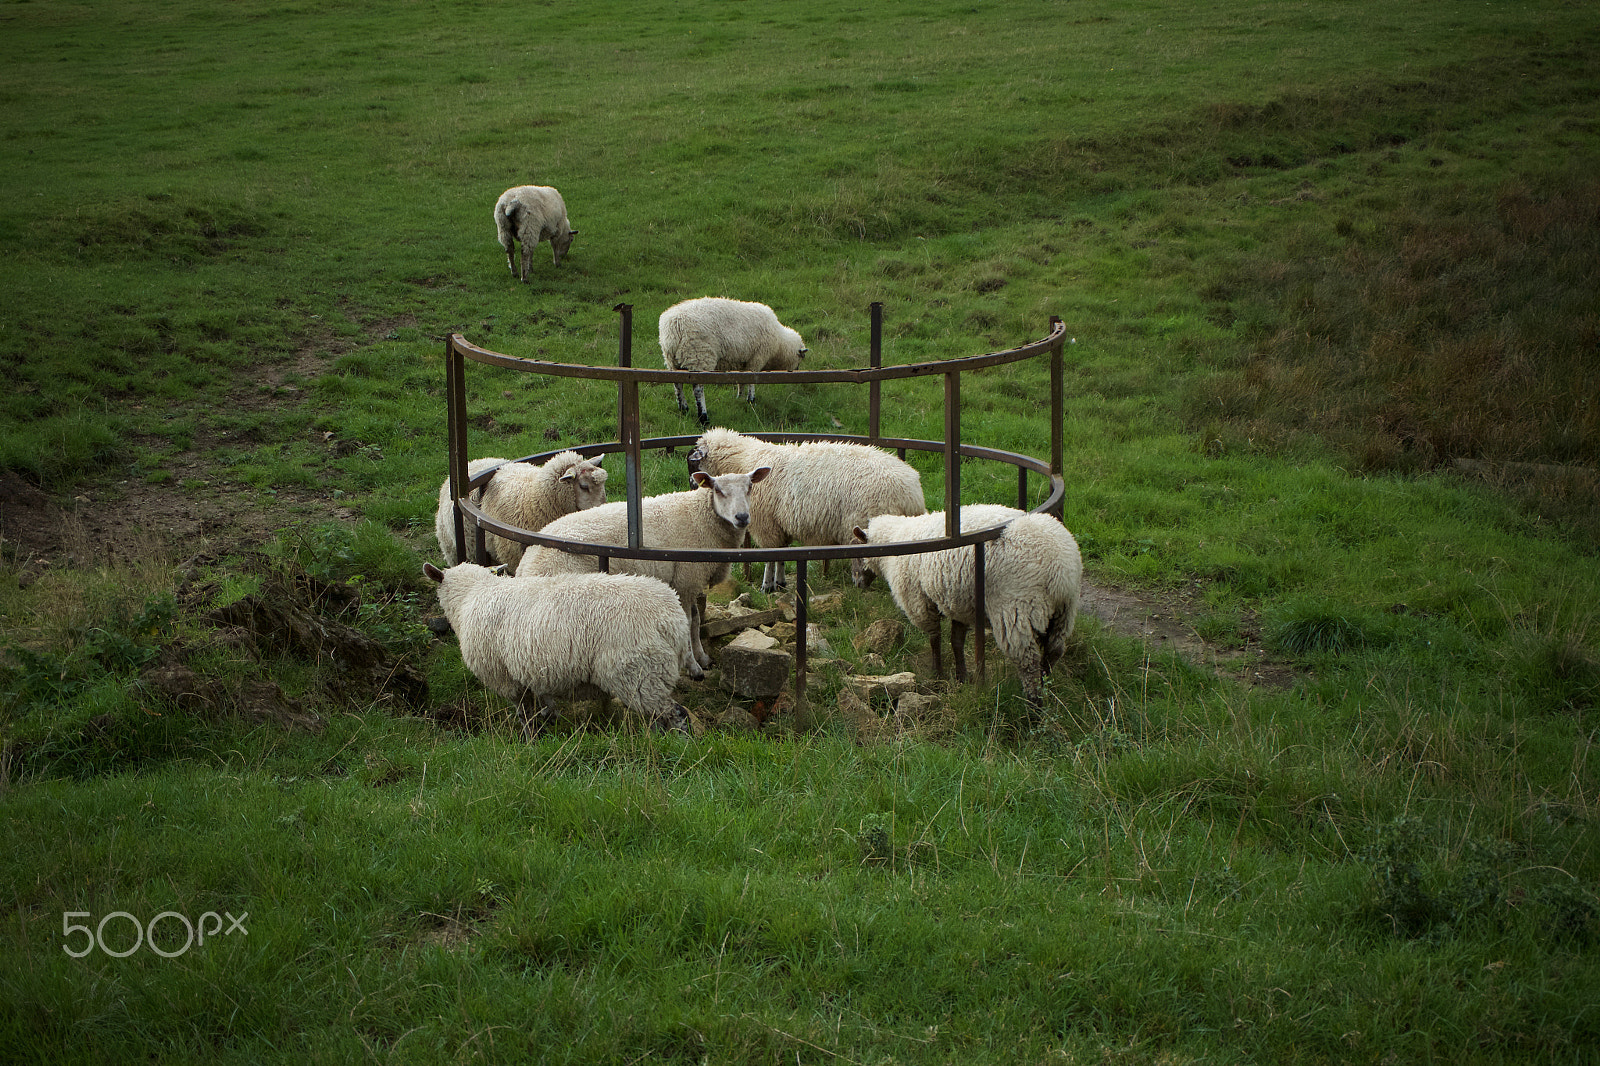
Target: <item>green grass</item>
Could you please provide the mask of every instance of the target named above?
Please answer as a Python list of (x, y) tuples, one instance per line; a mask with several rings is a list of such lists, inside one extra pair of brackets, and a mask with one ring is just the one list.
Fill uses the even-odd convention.
[[(0, 5), (0, 368), (0, 470), (73, 507), (136, 510), (143, 499), (220, 503), (240, 529), (176, 545), (154, 528), (95, 544), (79, 510), (51, 549), (27, 550), (0, 524), (0, 1045), (29, 1060), (939, 1062), (1584, 1062), (1596, 1056), (1600, 870), (1593, 739), (1600, 689), (1597, 337), (1597, 17), (1577, 3), (1336, 5), (1034, 3), (454, 5), (107, 3)], [(839, 668), (820, 666), (808, 707), (752, 732), (657, 738), (623, 722), (560, 730), (525, 745), (507, 711), (424, 626), (434, 503), (445, 469), (442, 339), (452, 331), (508, 354), (607, 365), (618, 355), (616, 304), (633, 304), (635, 365), (655, 366), (654, 318), (677, 299), (713, 293), (766, 301), (809, 341), (808, 369), (864, 365), (870, 302), (885, 303), (885, 361), (908, 363), (1009, 348), (1067, 322), (1066, 521), (1083, 546), (1088, 580), (1162, 602), (1242, 666), (1213, 671), (1085, 616), (1034, 720), (1002, 659), (903, 737), (838, 709)], [(617, 438), (613, 387), (473, 366), (468, 375), (472, 453), (517, 456)], [(355, 627), (427, 679), (421, 702), (224, 622), (228, 607), (262, 594), (294, 596), (326, 624)], [(963, 430), (977, 444), (1046, 455), (1046, 369), (1027, 364), (964, 379)], [(542, 248), (528, 286), (510, 279), (489, 216), (499, 191), (525, 181), (558, 185), (580, 234), (560, 269)], [(769, 385), (753, 408), (711, 389), (712, 417), (742, 430), (866, 432), (865, 396), (847, 387)], [(911, 630), (876, 664), (851, 641), (893, 601), (849, 588), (837, 566), (811, 590), (842, 594), (817, 620), (839, 658), (863, 673), (922, 668), (927, 641)], [(182, 954), (67, 955), (65, 928), (117, 913), (103, 933), (113, 951), (164, 912), (249, 916)], [(884, 432), (933, 439), (943, 432), (939, 381), (887, 385)], [(978, 462), (962, 469), (965, 500), (1012, 502), (1015, 473)], [(641, 390), (647, 437), (693, 433), (664, 386)], [(677, 695), (708, 722), (746, 702), (686, 681)], [(647, 491), (680, 489), (683, 456), (649, 455)], [(938, 457), (917, 455), (931, 506), (943, 506)], [(156, 683), (175, 662), (193, 672), (193, 693)], [(1243, 684), (1260, 667), (1288, 684)]]

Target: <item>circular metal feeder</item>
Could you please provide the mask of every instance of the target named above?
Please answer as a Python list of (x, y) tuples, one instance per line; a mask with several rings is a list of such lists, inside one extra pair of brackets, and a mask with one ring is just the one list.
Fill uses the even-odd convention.
[[(872, 303), (870, 366), (847, 370), (756, 372), (692, 372), (635, 368), (631, 364), (632, 306), (620, 303), (619, 358), (616, 368), (559, 363), (508, 356), (475, 346), (456, 333), (446, 343), (450, 496), (455, 500), (454, 527), (458, 558), (486, 562), (485, 531), (526, 544), (597, 556), (603, 570), (609, 558), (760, 563), (796, 560), (796, 702), (804, 703), (807, 665), (807, 561), (926, 553), (972, 545), (975, 555), (976, 612), (975, 663), (979, 678), (984, 675), (984, 544), (1002, 534), (1005, 524), (963, 533), (959, 527), (961, 458), (985, 459), (1010, 464), (1018, 470), (1018, 509), (1060, 517), (1064, 488), (1062, 457), (1064, 324), (1054, 316), (1046, 337), (1006, 351), (939, 361), (883, 367), (881, 363), (882, 304)], [(651, 548), (642, 545), (640, 455), (648, 449), (692, 448), (700, 435), (640, 439), (638, 388), (639, 382), (690, 385), (816, 382), (866, 384), (869, 390), (869, 434), (747, 433), (767, 442), (839, 441), (907, 451), (935, 452), (944, 455), (946, 534), (943, 538), (890, 543), (726, 549)], [(617, 381), (619, 440), (542, 452), (511, 461), (537, 463), (568, 449), (586, 457), (620, 452), (625, 456), (628, 545), (605, 545), (574, 541), (500, 523), (484, 514), (469, 496), (492, 478), (497, 466), (470, 478), (468, 472), (465, 364), (470, 361), (550, 376)], [(969, 371), (1048, 356), (1051, 369), (1050, 461), (961, 442), (960, 374)], [(944, 441), (884, 437), (878, 432), (882, 381), (936, 375), (944, 376)], [(1026, 506), (1030, 472), (1048, 479), (1047, 499), (1031, 509)], [(463, 515), (473, 516), (478, 529), (468, 555)]]

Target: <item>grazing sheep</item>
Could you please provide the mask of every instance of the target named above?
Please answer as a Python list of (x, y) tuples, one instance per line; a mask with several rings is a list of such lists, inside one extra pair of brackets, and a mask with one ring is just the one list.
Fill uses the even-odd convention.
[[(659, 320), (659, 340), (665, 366), (670, 370), (718, 372), (796, 370), (807, 351), (801, 334), (781, 324), (772, 309), (764, 304), (717, 297), (706, 297), (682, 301), (663, 312)], [(702, 385), (696, 384), (693, 388), (700, 424), (710, 425)], [(680, 412), (687, 411), (681, 384), (673, 383)], [(748, 400), (754, 401), (754, 383), (748, 387)]]
[[(832, 442), (773, 444), (720, 427), (705, 431), (688, 457), (690, 472), (699, 469), (713, 475), (765, 465), (773, 472), (754, 494), (750, 535), (760, 548), (783, 547), (796, 540), (803, 545), (852, 544), (853, 530), (880, 514), (921, 515), (926, 512), (920, 476), (913, 467), (883, 450), (859, 444)], [(769, 593), (786, 584), (785, 567), (782, 561), (766, 565), (761, 585)]]
[(463, 662), (487, 687), (517, 704), (527, 733), (531, 721), (543, 721), (553, 710), (543, 702), (554, 695), (589, 699), (613, 697), (660, 728), (688, 729), (688, 713), (671, 698), (682, 670), (698, 681), (704, 674), (692, 655), (687, 623), (674, 593), (658, 580), (638, 575), (604, 575), (504, 578), (477, 564), (461, 563), (444, 571), (425, 563), (424, 574), (439, 584), (440, 605), (458, 636)]
[[(975, 505), (961, 508), (962, 532), (969, 532), (1011, 521), (1003, 535), (985, 545), (985, 612), (999, 649), (1018, 667), (1026, 697), (1037, 706), (1043, 678), (1060, 658), (1074, 625), (1081, 584), (1081, 557), (1074, 537), (1053, 517), (996, 505)], [(884, 575), (896, 604), (915, 626), (930, 635), (935, 672), (944, 673), (940, 652), (941, 615), (951, 619), (951, 641), (957, 680), (966, 680), (964, 645), (967, 627), (976, 623), (972, 546), (919, 554), (855, 559), (851, 572), (856, 586), (866, 589), (875, 573)], [(854, 533), (857, 543), (885, 543), (941, 538), (945, 533), (945, 514), (938, 512), (916, 517), (879, 516)]]
[[(502, 463), (485, 487), (473, 490), (472, 499), (485, 514), (501, 522), (535, 532), (560, 516), (606, 503), (606, 472), (596, 459), (586, 459), (571, 450), (558, 453), (539, 466), (497, 458), (482, 458), (469, 462), (469, 477)], [(458, 563), (454, 534), (453, 507), (448, 477), (441, 486), (436, 521), (436, 533), (442, 556), (449, 567)], [(506, 565), (508, 572), (514, 574), (526, 548), (522, 543), (486, 533), (486, 548), (491, 558)], [(477, 523), (470, 515), (463, 515), (466, 544), (472, 545)]]
[[(524, 185), (511, 188), (502, 193), (495, 204), (494, 213), (499, 242), (506, 251), (511, 273), (525, 283), (530, 272), (533, 249), (543, 239), (548, 239), (552, 245), (554, 265), (558, 267), (577, 233), (570, 225), (563, 199), (556, 189), (544, 186)], [(519, 273), (515, 247), (517, 241), (521, 242), (521, 269)]]
[[(743, 545), (751, 519), (750, 488), (770, 473), (765, 466), (744, 473), (713, 476), (699, 471), (692, 477), (697, 489), (642, 499), (642, 545), (646, 547), (733, 549)], [(663, 580), (677, 592), (684, 616), (688, 619), (693, 655), (702, 667), (712, 663), (700, 640), (701, 611), (699, 600), (707, 588), (727, 577), (727, 563), (611, 558), (609, 564), (614, 572), (644, 574)], [(620, 501), (554, 520), (540, 532), (583, 543), (625, 545), (628, 541), (626, 502)], [(522, 576), (597, 571), (597, 557), (540, 545), (523, 557)]]

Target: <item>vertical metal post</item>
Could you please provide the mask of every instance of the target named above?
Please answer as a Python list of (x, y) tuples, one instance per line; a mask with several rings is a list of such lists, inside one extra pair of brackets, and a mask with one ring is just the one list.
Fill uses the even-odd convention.
[[(1059, 337), (1051, 352), (1051, 473), (1059, 477), (1064, 475), (1063, 457), (1064, 453), (1064, 381), (1063, 342)], [(1065, 503), (1064, 497), (1056, 506), (1053, 516), (1062, 521)], [(1058, 316), (1051, 316), (1050, 322), (1052, 333), (1063, 320)]]
[(945, 419), (944, 436), (946, 537), (956, 537), (960, 531), (960, 372), (952, 371), (945, 374)]
[(807, 645), (808, 615), (808, 594), (806, 560), (798, 560), (796, 579), (796, 635), (795, 639), (796, 653), (796, 670), (795, 687), (797, 712), (805, 703), (808, 654)]
[(453, 513), (453, 529), (457, 562), (468, 560), (463, 514), (459, 502), (466, 493), (469, 478), (466, 437), (464, 358), (455, 346), (453, 335), (447, 338), (445, 354), (447, 403), (448, 470)]
[[(491, 561), (488, 552), (486, 541), (486, 532), (481, 524), (474, 527), (474, 535), (472, 539), (473, 549), (471, 560), (480, 565), (489, 565)], [(479, 496), (480, 502), (483, 497)]]
[[(882, 364), (882, 321), (883, 303), (875, 301), (869, 305), (870, 323), (870, 335), (869, 366), (874, 369), (880, 368)], [(880, 418), (881, 382), (874, 378), (869, 384), (869, 439), (872, 444), (876, 444), (880, 435)]]
[[(627, 503), (628, 546), (633, 550), (642, 547), (642, 527), (639, 402), (637, 381), (630, 375), (619, 382), (619, 412), (625, 458), (625, 472)], [(623, 303), (614, 308), (620, 313), (619, 346), (619, 367), (631, 368), (632, 305)]]

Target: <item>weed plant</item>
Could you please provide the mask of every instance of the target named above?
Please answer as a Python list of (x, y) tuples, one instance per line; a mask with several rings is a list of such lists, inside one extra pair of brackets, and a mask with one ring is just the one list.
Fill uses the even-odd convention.
[[(0, 805), (0, 1047), (23, 1060), (724, 1062), (1586, 1062), (1597, 1055), (1600, 913), (1596, 491), (1597, 16), (1577, 3), (1330, 5), (1030, 3), (461, 6), (107, 2), (0, 7), (0, 285)], [(677, 692), (711, 731), (691, 739), (581, 718), (525, 744), (516, 718), (425, 625), (433, 510), (445, 469), (442, 342), (452, 332), (509, 355), (610, 366), (620, 350), (617, 304), (633, 305), (635, 365), (654, 365), (654, 317), (677, 299), (715, 293), (765, 301), (809, 341), (808, 368), (864, 365), (870, 302), (885, 304), (884, 361), (907, 364), (1008, 348), (1067, 322), (1065, 508), (1092, 584), (1193, 616), (1210, 658), (1170, 651), (1086, 612), (1036, 714), (993, 647), (986, 676), (962, 686), (928, 680), (926, 638), (909, 627), (876, 658), (853, 642), (893, 601), (812, 567), (812, 592), (841, 594), (814, 618), (835, 653), (809, 685), (810, 703), (738, 732), (750, 704), (709, 683)], [(512, 458), (617, 438), (614, 386), (475, 366), (468, 373), (469, 449)], [(23, 484), (89, 508), (219, 500), (239, 529), (178, 552), (151, 531), (105, 545), (70, 527), (51, 542), (9, 498)], [(428, 694), (408, 703), (324, 657), (247, 638), (219, 612), (276, 588), (320, 626), (353, 628)], [(1025, 363), (963, 379), (963, 435), (992, 448), (1047, 454), (1048, 372)], [(559, 186), (580, 234), (564, 264), (513, 282), (489, 220), (498, 192), (525, 181)], [(865, 396), (849, 386), (763, 384), (754, 406), (712, 389), (713, 417), (740, 430), (865, 433)], [(845, 672), (918, 671), (939, 705), (918, 722), (839, 700)], [(883, 432), (932, 440), (944, 432), (939, 380), (886, 385)], [(641, 389), (645, 436), (694, 434), (664, 385)], [(1013, 470), (964, 463), (964, 500), (1014, 502)], [(683, 488), (683, 455), (650, 452), (640, 470), (647, 493)], [(182, 921), (241, 915), (244, 929), (184, 945)], [(938, 457), (914, 454), (932, 508), (945, 505)], [(737, 569), (713, 599), (758, 593)]]

